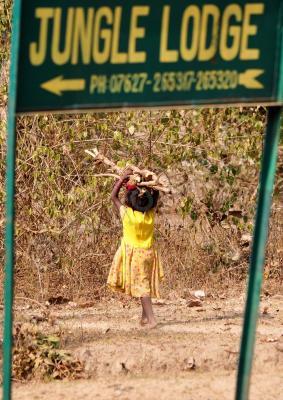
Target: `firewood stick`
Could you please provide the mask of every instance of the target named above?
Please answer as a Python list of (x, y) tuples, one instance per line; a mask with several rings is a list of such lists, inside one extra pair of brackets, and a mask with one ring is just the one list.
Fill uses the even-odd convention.
[(155, 190), (157, 190), (165, 193), (168, 194), (172, 193), (172, 190), (169, 188), (163, 187), (165, 186), (151, 185), (153, 184), (148, 185), (148, 182), (142, 182), (137, 184), (138, 187), (149, 187)]
[(99, 174), (92, 175), (95, 177), (112, 177), (118, 179), (120, 179), (120, 175), (116, 174), (108, 173), (103, 173)]
[(134, 173), (136, 173), (140, 175), (145, 178), (152, 177), (152, 180), (157, 180), (158, 178), (156, 174), (154, 172), (144, 169), (141, 170), (141, 169), (133, 165), (128, 165), (128, 168), (132, 169)]
[(99, 153), (98, 153), (97, 149), (92, 149), (94, 150), (85, 150), (85, 152), (94, 158), (95, 158), (96, 161), (101, 162), (102, 162), (108, 166), (116, 172), (120, 174), (123, 170), (120, 168), (113, 162), (106, 157)]
[[(98, 152), (96, 148), (92, 150), (85, 150), (86, 153), (90, 155), (94, 158), (99, 162), (102, 162), (118, 173), (122, 173), (123, 169), (118, 167), (116, 164)], [(156, 174), (151, 171), (145, 169), (141, 170), (141, 169), (133, 165), (129, 164), (130, 165), (126, 165), (126, 168), (132, 169), (133, 172), (142, 176), (143, 177), (147, 178), (148, 176), (152, 176), (155, 181), (157, 178)]]
[[(159, 181), (159, 177), (153, 172), (149, 170), (145, 169), (141, 169), (135, 166), (130, 164), (123, 168), (118, 167), (115, 163), (100, 153), (98, 152), (97, 148), (89, 150), (85, 150), (85, 152), (94, 158), (96, 163), (102, 163), (106, 165), (109, 169), (116, 173), (110, 173), (112, 172), (99, 174), (94, 175), (98, 177), (104, 177), (102, 176), (109, 177), (120, 178), (120, 177), (126, 169), (130, 169), (134, 173), (129, 177), (136, 181), (140, 178), (146, 179), (140, 182), (136, 182), (137, 186), (142, 187), (147, 187), (167, 193), (172, 193), (172, 189), (166, 185), (160, 184)], [(146, 181), (149, 177), (151, 179)]]

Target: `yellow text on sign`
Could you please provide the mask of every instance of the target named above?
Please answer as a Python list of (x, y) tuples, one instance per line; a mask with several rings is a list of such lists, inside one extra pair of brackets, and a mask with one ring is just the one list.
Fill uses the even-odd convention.
[[(200, 61), (208, 61), (213, 59), (218, 52), (222, 60), (229, 61), (238, 57), (242, 60), (258, 60), (260, 55), (259, 49), (249, 47), (249, 41), (250, 37), (256, 35), (258, 30), (258, 26), (251, 22), (252, 16), (263, 14), (264, 10), (264, 3), (252, 3), (242, 7), (237, 4), (231, 4), (226, 7), (221, 15), (220, 9), (216, 5), (210, 4), (205, 5), (201, 8), (195, 5), (191, 5), (186, 8), (182, 17), (180, 32), (180, 44), (179, 49), (168, 49), (168, 42), (170, 35), (170, 22), (171, 6), (164, 6), (162, 16), (161, 42), (160, 45), (160, 62), (178, 62), (180, 58), (186, 61), (190, 61), (197, 59)], [(208, 32), (208, 20), (212, 19), (212, 26)], [(192, 25), (192, 33), (189, 38), (189, 29)], [(174, 20), (174, 26), (172, 22), (172, 29), (176, 29), (176, 23)], [(228, 45), (229, 38), (233, 43)]]
[[(30, 44), (29, 53), (31, 64), (36, 65), (42, 65), (46, 59), (48, 48), (48, 39), (49, 31), (52, 21), (52, 36), (50, 54), (53, 64), (62, 65), (69, 63), (74, 64), (80, 63), (80, 54), (83, 63), (88, 64), (92, 63), (101, 64), (108, 62), (115, 64), (120, 64), (137, 62), (142, 63), (146, 62), (146, 52), (137, 50), (137, 42), (145, 37), (145, 28), (139, 25), (139, 19), (149, 14), (149, 6), (136, 6), (132, 7), (130, 23), (130, 29), (127, 52), (121, 52), (119, 49), (122, 12), (122, 7), (119, 6), (112, 9), (108, 7), (101, 7), (96, 10), (93, 8), (84, 9), (80, 7), (75, 8), (71, 7), (67, 9), (66, 30), (62, 31), (62, 9), (59, 7), (54, 8), (48, 7), (40, 7), (35, 10), (35, 16), (40, 22), (38, 41)], [(64, 35), (63, 43), (65, 43), (62, 50), (60, 44), (62, 40), (62, 35)], [(107, 28), (102, 26), (106, 24)], [(100, 45), (102, 40), (103, 46)]]
[[(35, 9), (35, 18), (39, 25), (37, 40), (30, 43), (29, 50), (29, 58), (32, 65), (37, 66), (42, 65), (49, 58), (55, 65), (76, 64), (103, 64), (107, 63), (116, 64), (146, 63), (148, 59), (146, 48), (147, 44), (152, 42), (152, 38), (147, 36), (146, 21), (150, 17), (151, 6), (133, 6), (130, 11), (130, 18), (125, 17), (121, 6), (111, 8), (106, 6), (95, 8), (69, 7), (64, 11), (59, 7), (39, 7)], [(172, 8), (166, 4), (160, 11), (160, 34), (159, 43), (155, 43), (159, 52), (159, 62), (164, 63), (174, 63), (180, 60), (189, 61), (196, 60), (205, 62), (211, 60), (218, 54), (222, 60), (229, 61), (239, 58), (241, 60), (257, 60), (260, 56), (260, 49), (251, 47), (250, 40), (257, 35), (258, 26), (254, 21), (254, 17), (264, 14), (264, 3), (248, 3), (242, 6), (235, 3), (228, 5), (222, 10), (212, 3), (201, 6), (191, 4), (184, 10), (179, 25), (172, 21)], [(169, 38), (176, 26), (180, 26), (178, 47), (169, 48)], [(124, 24), (128, 24), (128, 33), (127, 48), (122, 51), (121, 46), (122, 35), (121, 31)]]

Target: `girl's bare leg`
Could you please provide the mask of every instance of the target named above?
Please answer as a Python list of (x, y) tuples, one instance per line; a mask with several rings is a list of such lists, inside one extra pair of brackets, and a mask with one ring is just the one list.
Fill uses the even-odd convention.
[(141, 302), (143, 309), (143, 314), (147, 320), (146, 326), (149, 328), (154, 328), (157, 324), (156, 320), (154, 316), (153, 311), (151, 297), (147, 296), (143, 296), (145, 297), (141, 297)]
[(148, 322), (148, 321), (144, 307), (142, 302), (141, 301), (142, 307), (142, 315), (141, 320), (140, 322), (142, 326), (147, 324)]

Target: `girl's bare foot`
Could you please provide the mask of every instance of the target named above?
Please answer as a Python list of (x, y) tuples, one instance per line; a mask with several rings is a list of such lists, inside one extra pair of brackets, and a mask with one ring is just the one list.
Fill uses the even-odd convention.
[(144, 328), (151, 329), (155, 328), (157, 325), (153, 312), (152, 305), (151, 297), (147, 296), (143, 296), (142, 298), (141, 296), (142, 311), (141, 324)]
[(155, 321), (157, 320), (152, 320), (154, 321), (149, 321), (145, 324), (142, 326), (146, 329), (153, 329), (159, 324)]
[(142, 317), (140, 321), (140, 325), (143, 326), (148, 324), (148, 320), (147, 317)]

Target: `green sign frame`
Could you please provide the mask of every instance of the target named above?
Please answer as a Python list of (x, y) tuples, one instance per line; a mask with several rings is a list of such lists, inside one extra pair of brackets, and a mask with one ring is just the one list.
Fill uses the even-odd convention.
[[(58, 39), (52, 56), (47, 56), (52, 41), (49, 36), (37, 44), (36, 37), (47, 33), (49, 21), (57, 15), (56, 31), (60, 31), (59, 16), (69, 8), (80, 9), (79, 20), (84, 21), (84, 9), (93, 7), (93, 0), (84, 0), (84, 7), (76, 0), (61, 0), (59, 6), (56, 0), (45, 0), (44, 5), (47, 15), (40, 11), (37, 18), (42, 22), (40, 35), (39, 20), (35, 29), (31, 21), (34, 17), (35, 7), (42, 8), (39, 0), (14, 0), (13, 13), (7, 131), (5, 256), (3, 364), (3, 400), (11, 400), (12, 335), (13, 313), (14, 238), (15, 212), (14, 202), (15, 182), (16, 121), (16, 113), (47, 112), (59, 112), (150, 107), (168, 108), (196, 106), (245, 105), (255, 104), (268, 105), (268, 112), (260, 180), (245, 313), (235, 399), (247, 400), (248, 396), (263, 269), (280, 131), (280, 119), (283, 107), (283, 77), (282, 20), (283, 0), (246, 1), (238, 0), (237, 4), (224, 0), (214, 0), (213, 4), (200, 0), (185, 12), (187, 20), (207, 21), (205, 32), (212, 28), (213, 36), (204, 35), (201, 28), (198, 32), (199, 48), (183, 40), (182, 62), (173, 64), (176, 57), (176, 34), (169, 35), (171, 10), (178, 28), (178, 20), (183, 27), (184, 10), (192, 4), (187, 0), (181, 0), (176, 4), (171, 0), (164, 1), (156, 0), (153, 5), (147, 0), (117, 0), (114, 7), (110, 0), (103, 0), (103, 5), (110, 10), (110, 22), (116, 19), (115, 48), (110, 55), (121, 61), (113, 64), (105, 61), (105, 65), (96, 66), (92, 74), (108, 76), (122, 74), (118, 87), (124, 90), (113, 93), (105, 92), (103, 80), (96, 88), (98, 96), (88, 99), (87, 94), (90, 72), (88, 65), (76, 64), (80, 54), (88, 60), (88, 49), (83, 52), (78, 46), (69, 65), (53, 65), (49, 59), (62, 54), (62, 41)], [(224, 57), (233, 59), (223, 61), (215, 51), (218, 24), (214, 31), (214, 18), (222, 22), (225, 14), (237, 24), (225, 29), (236, 41), (223, 42), (221, 47), (230, 50)], [(150, 84), (145, 81), (142, 92), (131, 93), (133, 74), (145, 71), (154, 79), (155, 72), (161, 74), (160, 86), (164, 77), (164, 90), (152, 94)], [(186, 86), (187, 82), (182, 80), (187, 70), (197, 79), (199, 71), (208, 71), (206, 85), (207, 89), (197, 91), (195, 86)], [(117, 20), (123, 28), (122, 17), (123, 6), (133, 28), (131, 47), (125, 33), (121, 37), (121, 44), (118, 39)], [(146, 23), (155, 33), (162, 20), (168, 26), (165, 30), (159, 29), (160, 36), (154, 35), (143, 43), (139, 41), (146, 38), (145, 20), (151, 13), (154, 9), (151, 20)], [(223, 78), (219, 84), (218, 78), (222, 72), (234, 70), (234, 87), (223, 88)], [(158, 42), (160, 67), (157, 72), (156, 58), (153, 50)], [(177, 91), (175, 77), (179, 76), (186, 90)], [(148, 51), (149, 57), (142, 70), (138, 65)], [(128, 43), (129, 47), (126, 60), (131, 61), (123, 65), (126, 56), (123, 48)], [(244, 20), (246, 33), (240, 33), (239, 27)], [(77, 40), (83, 30), (76, 23)], [(133, 18), (131, 6), (140, 7)], [(236, 54), (241, 54), (240, 61), (232, 58)], [(109, 30), (104, 30), (104, 40), (109, 34)], [(34, 52), (31, 66), (29, 52)], [(88, 18), (94, 18), (94, 12), (89, 12)], [(210, 60), (205, 49), (211, 49)], [(232, 4), (237, 7), (233, 9), (227, 7)], [(98, 45), (98, 53), (104, 52)], [(235, 39), (240, 34), (240, 42)], [(218, 83), (221, 87), (214, 91)], [(247, 57), (260, 57), (254, 60)], [(163, 45), (158, 41), (161, 36)], [(193, 61), (194, 56), (201, 58)], [(143, 7), (149, 7), (148, 13)], [(189, 62), (185, 65), (184, 58)]]
[(56, 1), (22, 0), (21, 32), (17, 100), (17, 112), (23, 113), (28, 112), (50, 111), (158, 107), (179, 107), (200, 105), (255, 104), (275, 105), (283, 103), (282, 40), (282, 25), (283, 5), (281, 0), (244, 1), (204, 0), (193, 1), (159, 0), (124, 0), (96, 2), (89, 0), (83, 2), (66, 0)]

